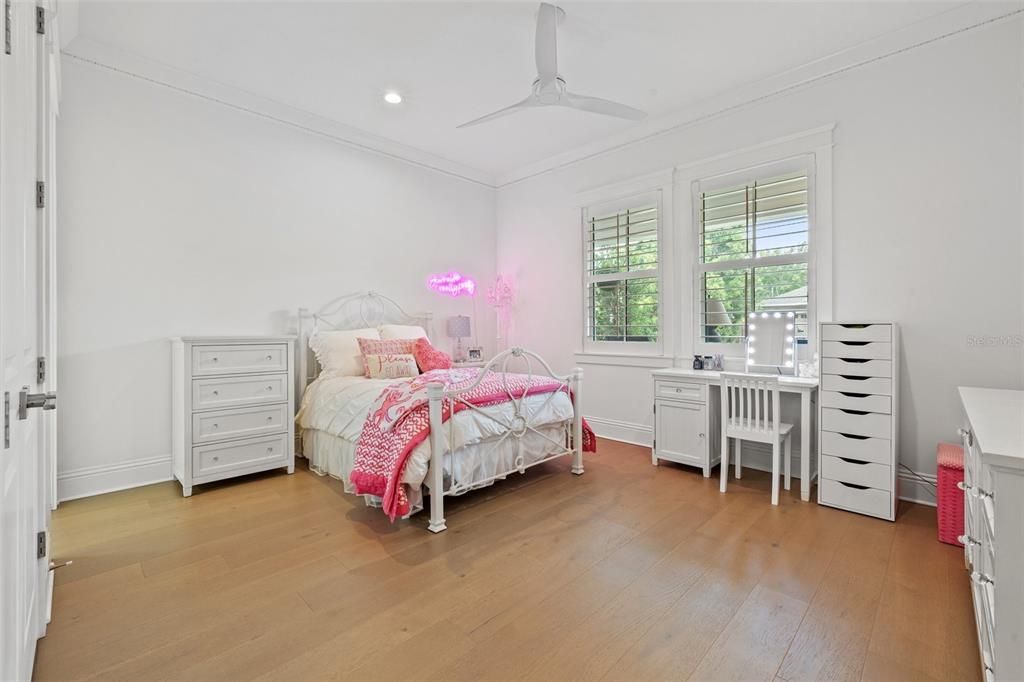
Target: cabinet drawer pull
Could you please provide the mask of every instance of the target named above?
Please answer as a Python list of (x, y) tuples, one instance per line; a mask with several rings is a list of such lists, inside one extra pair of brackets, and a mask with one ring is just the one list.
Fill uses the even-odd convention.
[(864, 329), (868, 328), (873, 325), (868, 324), (856, 323), (842, 323), (837, 326), (848, 329)]
[(980, 542), (970, 536), (965, 534), (966, 535), (961, 535), (957, 538), (960, 543), (966, 546), (979, 546), (982, 544)]
[(861, 376), (843, 375), (839, 375), (842, 379), (853, 381), (865, 381), (871, 377)]
[(840, 484), (846, 487), (859, 490), (866, 490), (870, 488), (867, 486), (856, 484), (839, 481)]
[(848, 358), (842, 357), (840, 358), (836, 358), (842, 362), (851, 364), (855, 363), (860, 364), (865, 363), (871, 360), (867, 358)]
[(212, 362), (218, 362), (219, 360), (220, 359), (216, 356), (213, 356), (212, 358)]
[(971, 573), (971, 580), (976, 583), (981, 585), (988, 584), (994, 584), (994, 579), (987, 575), (976, 571)]
[(870, 437), (866, 436), (863, 436), (855, 434), (838, 433), (838, 435), (848, 439), (859, 440), (866, 440)]
[(272, 355), (268, 355), (264, 358), (269, 361), (273, 359), (273, 357)]
[(272, 385), (268, 385), (266, 388), (267, 391), (271, 391), (273, 390), (273, 386)]
[(867, 398), (870, 394), (861, 393), (847, 392), (840, 391), (839, 393), (844, 396), (852, 398)]
[(860, 465), (865, 465), (871, 463), (865, 460), (861, 460), (845, 457), (839, 457), (839, 459), (843, 461), (851, 464)]
[(966, 484), (964, 481), (958, 481), (956, 486), (960, 491), (967, 492), (971, 490), (971, 486)]
[(839, 341), (841, 344), (849, 346), (864, 346), (868, 344), (868, 341)]
[(212, 395), (217, 396), (219, 395), (219, 391), (218, 390), (214, 390), (212, 393)]
[(840, 412), (841, 411), (848, 414), (861, 416), (863, 415), (870, 414), (866, 411), (856, 410), (840, 408)]

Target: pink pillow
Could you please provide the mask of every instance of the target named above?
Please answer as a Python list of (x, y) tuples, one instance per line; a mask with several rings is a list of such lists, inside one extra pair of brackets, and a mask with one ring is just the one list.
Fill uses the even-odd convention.
[(373, 355), (410, 355), (414, 353), (416, 339), (390, 339), (386, 340), (362, 338), (357, 338), (358, 343), (362, 357), (364, 376), (371, 377), (370, 369), (366, 357)]
[(437, 369), (450, 369), (452, 365), (452, 361), (451, 356), (433, 346), (427, 338), (423, 337), (415, 340), (413, 353), (421, 372), (425, 372)]

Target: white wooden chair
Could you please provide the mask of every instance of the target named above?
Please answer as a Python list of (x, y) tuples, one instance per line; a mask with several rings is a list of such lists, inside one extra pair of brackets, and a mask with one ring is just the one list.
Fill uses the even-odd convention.
[(772, 505), (779, 505), (780, 454), (784, 457), (784, 485), (787, 491), (791, 487), (791, 432), (794, 425), (781, 422), (779, 385), (777, 377), (723, 372), (721, 376), (721, 418), (722, 422), (720, 488), (722, 493), (726, 492), (729, 466), (729, 439), (735, 439), (735, 474), (737, 479), (741, 478), (741, 441), (746, 440), (772, 444)]

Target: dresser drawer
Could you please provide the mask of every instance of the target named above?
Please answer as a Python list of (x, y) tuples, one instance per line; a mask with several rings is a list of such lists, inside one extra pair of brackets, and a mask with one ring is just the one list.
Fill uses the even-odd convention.
[(824, 357), (821, 359), (822, 373), (847, 376), (881, 377), (888, 378), (892, 376), (892, 362), (885, 360), (858, 360)]
[(705, 394), (706, 388), (705, 384), (696, 383), (656, 380), (655, 385), (655, 397), (663, 399), (680, 400), (694, 402), (705, 402)]
[(891, 416), (873, 413), (854, 413), (832, 408), (822, 408), (822, 429), (826, 431), (882, 438), (891, 438)]
[(267, 371), (286, 371), (288, 367), (288, 347), (286, 343), (273, 344), (219, 345), (197, 345), (192, 347), (192, 356), (191, 360), (193, 376), (203, 376), (223, 374), (237, 374)]
[(821, 345), (821, 356), (825, 358), (877, 359), (888, 360), (892, 358), (892, 345), (888, 342), (857, 342), (823, 341)]
[(821, 478), (820, 501), (824, 504), (835, 506), (869, 515), (890, 518), (892, 501), (892, 492)]
[(828, 407), (891, 414), (891, 396), (849, 392), (821, 391), (821, 403), (823, 407)]
[(888, 378), (871, 377), (852, 375), (843, 375), (823, 373), (821, 379), (823, 390), (832, 391), (871, 394), (892, 395), (892, 380)]
[(822, 454), (890, 465), (894, 462), (894, 458), (891, 446), (891, 441), (887, 438), (876, 438), (826, 431), (822, 431), (820, 447)]
[(195, 379), (192, 383), (192, 406), (194, 410), (233, 407), (246, 405), (282, 402), (288, 400), (288, 374), (272, 374), (270, 375)]
[(222, 440), (272, 434), (288, 430), (288, 413), (287, 404), (248, 407), (226, 410), (217, 410), (195, 413), (192, 417), (192, 439), (195, 444), (205, 443)]
[(851, 324), (825, 323), (821, 325), (822, 341), (856, 341), (879, 342), (890, 342), (892, 338), (891, 324)]
[(283, 434), (275, 436), (201, 446), (192, 448), (193, 477), (202, 477), (222, 473), (229, 470), (265, 465), (280, 460), (283, 466), (288, 461), (288, 434)]
[(852, 459), (846, 459), (822, 454), (821, 463), (821, 474), (823, 478), (888, 491), (892, 490), (891, 471), (889, 465)]

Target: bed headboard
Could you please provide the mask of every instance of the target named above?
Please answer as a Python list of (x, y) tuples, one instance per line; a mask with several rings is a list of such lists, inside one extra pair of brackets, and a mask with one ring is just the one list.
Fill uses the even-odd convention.
[(418, 325), (425, 329), (429, 337), (434, 332), (431, 328), (432, 315), (428, 313), (409, 314), (391, 298), (372, 291), (348, 294), (334, 299), (315, 311), (305, 308), (298, 309), (298, 330), (299, 390), (297, 395), (301, 397), (309, 383), (318, 376), (320, 369), (318, 362), (309, 347), (309, 337), (319, 329), (330, 330), (351, 330), (390, 324)]

